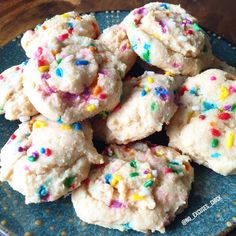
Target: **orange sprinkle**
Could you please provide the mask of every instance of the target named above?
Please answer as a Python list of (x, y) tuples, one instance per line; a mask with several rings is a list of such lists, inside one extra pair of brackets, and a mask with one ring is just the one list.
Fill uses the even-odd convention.
[(42, 29), (45, 30), (48, 28), (46, 26), (42, 26)]
[(184, 165), (186, 170), (188, 171), (191, 170), (191, 165), (187, 162), (183, 162), (183, 166)]
[(92, 94), (96, 96), (100, 93), (101, 93), (102, 89), (102, 87), (98, 86), (94, 87), (94, 88), (92, 92)]
[(76, 16), (75, 19), (77, 20), (81, 20), (81, 17), (80, 16)]
[(208, 123), (211, 125), (209, 126), (215, 127), (216, 126), (216, 122), (212, 121)]
[(95, 53), (97, 50), (98, 49), (94, 46), (90, 46), (89, 49), (91, 52)]
[(109, 62), (109, 59), (108, 58), (104, 58), (103, 63), (105, 64)]

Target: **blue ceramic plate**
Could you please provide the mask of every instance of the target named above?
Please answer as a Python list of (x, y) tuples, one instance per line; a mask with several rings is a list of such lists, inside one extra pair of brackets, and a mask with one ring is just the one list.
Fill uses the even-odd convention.
[[(86, 224), (79, 221), (73, 209), (70, 196), (51, 203), (25, 205), (23, 196), (12, 190), (7, 183), (0, 184), (0, 229), (3, 235), (23, 235), (28, 236), (32, 235), (47, 236), (53, 235), (88, 236), (93, 235), (100, 236), (107, 235), (118, 236), (122, 235), (137, 236), (142, 234), (131, 230), (127, 232), (123, 233), (116, 230), (110, 230), (100, 227)], [(178, 236), (217, 235), (221, 233), (223, 234), (236, 226), (236, 176), (224, 177), (202, 166), (194, 165), (195, 169), (195, 181), (190, 195), (189, 204), (189, 208), (176, 218), (174, 222), (167, 229), (166, 235)], [(0, 72), (13, 65), (19, 64), (26, 59), (23, 50), (20, 46), (20, 37), (0, 49)], [(236, 66), (236, 49), (218, 36), (207, 31), (210, 37), (215, 55), (229, 64)], [(102, 29), (120, 22), (128, 12), (115, 11), (111, 12), (96, 13), (96, 17)], [(18, 126), (18, 122), (10, 122), (5, 120), (3, 116), (0, 116), (0, 149)], [(162, 137), (159, 141), (157, 136), (152, 137), (152, 142), (166, 144)], [(158, 232), (153, 235), (160, 235)]]

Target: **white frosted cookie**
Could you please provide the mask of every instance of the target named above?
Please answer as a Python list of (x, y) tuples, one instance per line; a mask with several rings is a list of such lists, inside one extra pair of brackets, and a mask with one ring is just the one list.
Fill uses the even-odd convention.
[(42, 47), (43, 48), (47, 48), (51, 50), (55, 53), (69, 40), (73, 40), (73, 38), (80, 36), (84, 36), (95, 39), (99, 36), (100, 32), (99, 27), (94, 16), (90, 15), (86, 15), (80, 16), (77, 12), (73, 11), (72, 12), (68, 12), (61, 15), (57, 15), (47, 20), (43, 23), (36, 26), (34, 30), (29, 30), (25, 32), (21, 40), (21, 44), (26, 53), (29, 58), (34, 57), (37, 52), (38, 48)]
[(93, 119), (92, 123), (95, 137), (108, 143), (126, 144), (132, 141), (139, 140), (149, 136), (157, 131), (161, 131), (164, 124), (168, 124), (170, 119), (174, 114), (177, 108), (175, 103), (174, 88), (175, 87), (174, 78), (166, 75), (156, 74), (152, 72), (145, 72), (143, 75), (137, 78), (134, 77), (123, 82), (123, 92), (120, 104), (116, 107), (114, 111), (109, 114), (103, 112), (98, 116)]
[(210, 69), (194, 77), (188, 78), (181, 88), (179, 93), (180, 95), (180, 107), (172, 119), (166, 133), (170, 139), (169, 145), (178, 149), (191, 156), (192, 160), (213, 170), (223, 175), (236, 174), (236, 144), (235, 140), (236, 120), (236, 77), (221, 70), (214, 69)]
[(42, 116), (37, 116), (30, 121), (21, 124), (14, 134), (12, 134), (9, 140), (2, 149), (0, 154), (1, 160), (1, 181), (6, 181), (10, 184), (12, 188), (24, 195), (26, 203), (36, 203), (48, 201), (53, 201), (68, 193), (79, 186), (84, 179), (86, 179), (90, 168), (90, 163), (103, 163), (103, 159), (93, 146), (92, 141), (92, 130), (88, 122), (76, 123), (69, 125), (50, 121)]
[(155, 2), (156, 3), (150, 3), (140, 8), (134, 9), (124, 20), (121, 24), (125, 28), (133, 50), (145, 61), (150, 64), (175, 74), (190, 75), (195, 75), (212, 64), (213, 57), (209, 41), (206, 35), (198, 25), (197, 20), (178, 5)]
[(125, 30), (122, 26), (118, 25), (113, 25), (113, 26), (106, 29), (103, 32), (99, 37), (100, 40), (117, 56), (120, 61), (124, 63), (127, 67), (125, 72), (128, 72), (134, 64), (136, 60), (136, 56), (135, 52), (131, 49), (131, 46)]
[(27, 116), (32, 116), (38, 113), (30, 102), (28, 98), (24, 93), (23, 88), (23, 78), (22, 74), (24, 67), (25, 62), (20, 65), (14, 66), (13, 66), (4, 71), (0, 74), (0, 114), (4, 114), (5, 112), (5, 118), (9, 120), (13, 120), (20, 119)]
[(103, 110), (111, 110), (117, 105), (120, 99), (122, 84), (121, 79), (125, 71), (126, 67), (123, 63), (119, 62), (115, 56), (99, 41), (84, 37), (77, 37), (74, 41), (61, 49), (61, 51), (54, 55), (49, 51), (43, 48), (37, 57), (30, 59), (24, 70), (25, 83), (24, 84), (25, 92), (37, 110), (46, 117), (52, 120), (61, 120), (66, 123), (71, 123), (91, 117)]
[(189, 158), (168, 147), (160, 146), (149, 146), (144, 143), (137, 143), (126, 146), (119, 146), (113, 145), (109, 146), (104, 154), (106, 159), (105, 164), (100, 168), (94, 168), (90, 173), (87, 181), (72, 193), (72, 199), (73, 205), (78, 216), (81, 220), (91, 224), (94, 224), (123, 231), (131, 229), (142, 232), (155, 231), (165, 232), (165, 226), (171, 222), (187, 205), (189, 193), (193, 179), (193, 169), (189, 163)]

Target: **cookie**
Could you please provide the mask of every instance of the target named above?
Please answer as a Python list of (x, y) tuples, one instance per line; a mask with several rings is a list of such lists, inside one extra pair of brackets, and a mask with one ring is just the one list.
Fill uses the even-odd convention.
[(7, 181), (13, 189), (25, 195), (26, 204), (31, 203), (36, 203), (56, 200), (79, 186), (83, 180), (87, 178), (90, 167), (90, 163), (102, 163), (103, 159), (93, 146), (92, 141), (92, 129), (87, 121), (70, 125), (50, 121), (42, 116), (37, 116), (28, 122), (22, 123), (2, 149), (0, 154), (1, 160), (1, 181)]
[(78, 36), (84, 36), (95, 39), (99, 36), (100, 32), (99, 27), (94, 16), (90, 15), (86, 15), (80, 16), (77, 12), (73, 11), (72, 12), (68, 12), (61, 15), (57, 15), (47, 20), (42, 24), (37, 25), (34, 30), (29, 30), (25, 32), (21, 40), (21, 44), (26, 53), (29, 58), (34, 57), (37, 53), (37, 49), (40, 47), (47, 48), (55, 52), (59, 50), (68, 40), (72, 40)]
[(142, 232), (155, 231), (165, 232), (165, 226), (171, 222), (175, 217), (175, 215), (180, 213), (187, 206), (188, 196), (193, 178), (193, 170), (189, 162), (189, 158), (168, 147), (160, 146), (149, 146), (144, 143), (138, 143), (126, 146), (120, 146), (112, 145), (108, 147), (105, 153), (105, 164), (101, 168), (97, 167), (90, 172), (89, 177), (79, 188), (72, 193), (72, 199), (73, 205), (78, 216), (81, 220), (91, 224), (99, 225), (108, 228), (117, 229), (123, 231), (131, 229)]
[(212, 64), (211, 68), (218, 69), (222, 70), (235, 76), (236, 76), (236, 68), (227, 64), (226, 62), (222, 61), (215, 57), (213, 62), (213, 66)]
[(135, 62), (137, 57), (135, 53), (132, 49), (128, 38), (125, 29), (119, 25), (113, 25), (113, 26), (106, 29), (103, 32), (99, 37), (100, 40), (117, 56), (120, 61), (124, 63), (127, 67), (126, 69), (126, 73), (131, 69)]
[(61, 120), (65, 123), (71, 123), (82, 120), (95, 115), (104, 110), (111, 110), (117, 105), (120, 99), (122, 84), (121, 79), (125, 71), (126, 67), (123, 63), (119, 62), (115, 56), (99, 41), (84, 37), (77, 37), (73, 42), (62, 48), (57, 54), (53, 54), (45, 48), (39, 48), (37, 57), (30, 59), (24, 70), (25, 83), (24, 85), (25, 91), (31, 102), (40, 113), (51, 120)]
[(168, 76), (166, 75), (156, 74), (152, 72), (145, 72), (143, 75), (137, 78), (134, 77), (123, 82), (123, 91), (121, 103), (109, 114), (105, 112), (100, 113), (100, 115), (94, 118), (92, 122), (94, 130), (94, 136), (98, 139), (102, 140), (108, 143), (124, 144), (147, 137), (157, 131), (161, 131), (164, 124), (168, 124), (170, 119), (174, 114), (177, 108), (175, 102), (174, 89), (175, 85), (173, 77)]
[(236, 77), (224, 71), (216, 69), (210, 69), (194, 77), (188, 78), (179, 91), (180, 99), (180, 107), (172, 119), (166, 133), (170, 139), (169, 145), (182, 151), (182, 152), (191, 156), (192, 160), (201, 165), (203, 165), (223, 175), (236, 174), (236, 144), (235, 139), (236, 117)]
[(30, 102), (28, 98), (24, 93), (23, 88), (23, 78), (22, 74), (24, 67), (25, 63), (20, 64), (22, 65), (13, 66), (4, 71), (0, 74), (0, 114), (4, 114), (5, 112), (5, 118), (9, 120), (12, 120), (23, 119), (23, 118), (35, 115), (38, 113)]
[(124, 20), (121, 25), (125, 28), (133, 50), (146, 62), (174, 74), (191, 75), (195, 75), (212, 64), (213, 57), (209, 41), (206, 35), (198, 25), (197, 20), (178, 5), (155, 2), (156, 3), (150, 3), (140, 8), (134, 9)]

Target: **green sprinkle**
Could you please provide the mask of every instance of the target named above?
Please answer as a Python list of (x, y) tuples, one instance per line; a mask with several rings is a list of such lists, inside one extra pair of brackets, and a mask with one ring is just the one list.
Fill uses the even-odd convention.
[(214, 138), (214, 139), (211, 140), (211, 147), (215, 148), (216, 147), (218, 146), (219, 142), (219, 140)]
[(70, 188), (74, 181), (76, 177), (77, 176), (71, 176), (73, 177), (68, 177), (64, 179), (63, 183), (65, 187)]
[(169, 163), (173, 165), (179, 165), (179, 163), (175, 161), (170, 161)]
[(130, 162), (130, 166), (134, 168), (137, 168), (137, 164), (135, 160), (134, 160)]
[(200, 31), (201, 29), (197, 23), (194, 23), (193, 26), (196, 31)]
[(179, 174), (184, 171), (181, 171), (183, 170), (178, 169), (172, 169), (172, 172)]
[(151, 105), (151, 111), (155, 112), (156, 110), (157, 112), (158, 106), (156, 102), (152, 102)]
[(143, 59), (147, 62), (150, 62), (150, 51), (148, 50), (146, 50), (142, 55)]
[(129, 174), (130, 177), (134, 177), (139, 176), (139, 173), (137, 172), (133, 172)]
[(59, 65), (61, 63), (62, 59), (63, 58), (61, 58), (57, 60), (57, 64)]
[(28, 159), (29, 161), (34, 162), (36, 161), (36, 158), (33, 156), (29, 156)]
[(147, 187), (145, 188), (150, 187), (153, 185), (154, 181), (153, 180), (149, 180), (144, 183), (144, 187)]
[(236, 104), (233, 104), (231, 108), (231, 111), (236, 112)]

